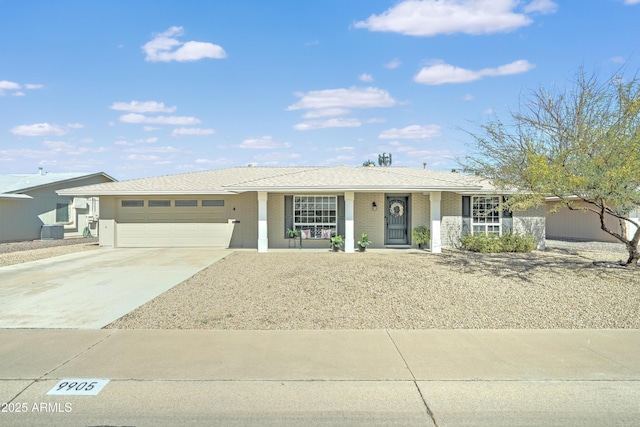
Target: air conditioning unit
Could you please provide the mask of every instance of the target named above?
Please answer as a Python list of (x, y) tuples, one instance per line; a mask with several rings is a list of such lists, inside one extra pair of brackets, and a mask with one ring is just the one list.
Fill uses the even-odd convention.
[(49, 240), (64, 239), (64, 225), (51, 224), (53, 225), (43, 225), (41, 229), (41, 240)]
[(87, 198), (77, 197), (76, 196), (73, 200), (73, 207), (77, 209), (87, 209), (88, 207), (88, 203)]

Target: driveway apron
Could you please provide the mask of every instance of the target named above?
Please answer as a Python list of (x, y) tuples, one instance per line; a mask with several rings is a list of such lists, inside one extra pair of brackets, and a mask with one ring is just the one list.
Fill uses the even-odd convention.
[(211, 248), (137, 248), (133, 249), (103, 249), (69, 254), (22, 264), (0, 267), (0, 328), (65, 328), (100, 329), (192, 276), (232, 252), (228, 250)]

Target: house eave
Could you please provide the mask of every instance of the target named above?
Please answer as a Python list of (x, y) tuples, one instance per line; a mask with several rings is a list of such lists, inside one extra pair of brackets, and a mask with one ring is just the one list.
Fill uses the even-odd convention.
[(343, 192), (347, 191), (362, 192), (420, 192), (443, 191), (457, 192), (462, 191), (479, 191), (482, 187), (459, 186), (461, 187), (447, 186), (430, 186), (426, 187), (410, 186), (304, 186), (270, 187), (243, 187), (233, 186), (233, 191), (240, 192), (257, 192), (280, 193), (307, 192)]
[(0, 199), (11, 200), (28, 200), (33, 199), (33, 197), (28, 195), (23, 194), (3, 193), (5, 194), (0, 194)]
[(201, 195), (230, 195), (237, 194), (236, 192), (221, 190), (185, 190), (181, 191), (173, 190), (161, 190), (147, 191), (143, 190), (129, 191), (74, 191), (74, 189), (56, 191), (56, 193), (63, 196), (125, 196), (155, 196), (178, 195), (186, 195), (190, 196)]

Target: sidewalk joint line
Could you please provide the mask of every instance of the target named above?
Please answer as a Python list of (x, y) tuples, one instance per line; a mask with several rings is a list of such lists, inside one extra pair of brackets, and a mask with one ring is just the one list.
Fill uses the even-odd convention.
[[(36, 380), (30, 380), (32, 381), (28, 384), (21, 390), (12, 398), (7, 402), (4, 403), (11, 403), (15, 400), (30, 387), (35, 383), (38, 381)], [(5, 380), (0, 380), (3, 381)]]
[(96, 342), (91, 345), (87, 348), (74, 355), (74, 356), (57, 366), (51, 369), (50, 371), (46, 372), (36, 381), (47, 380), (46, 376), (58, 369), (64, 366), (70, 362), (76, 359), (80, 356), (84, 354), (99, 344), (103, 342), (116, 333), (119, 330), (114, 330), (103, 338)]
[(388, 329), (384, 329), (387, 335), (391, 341), (406, 367), (410, 373), (413, 379), (413, 383), (425, 407), (427, 413), (433, 423), (435, 427), (439, 427), (434, 415), (429, 406), (417, 383), (416, 377), (409, 366), (404, 356), (400, 350), (396, 343), (391, 336)]

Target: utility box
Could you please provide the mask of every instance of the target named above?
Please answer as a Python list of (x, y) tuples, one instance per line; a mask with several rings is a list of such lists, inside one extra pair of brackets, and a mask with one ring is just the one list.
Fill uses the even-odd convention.
[(43, 225), (41, 229), (41, 240), (55, 240), (64, 238), (64, 225), (51, 224), (53, 225)]

